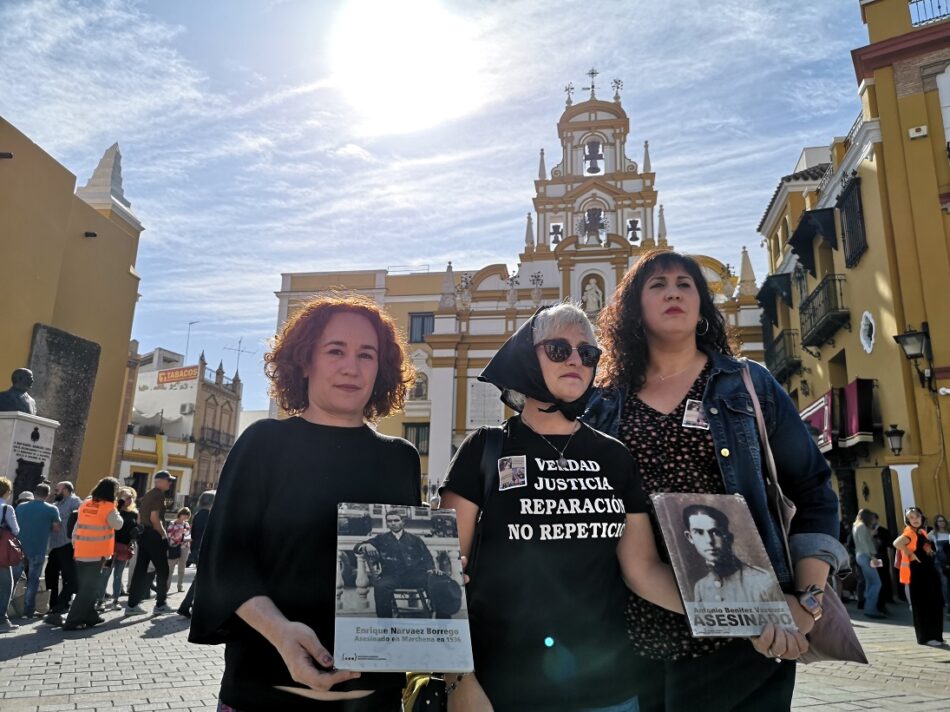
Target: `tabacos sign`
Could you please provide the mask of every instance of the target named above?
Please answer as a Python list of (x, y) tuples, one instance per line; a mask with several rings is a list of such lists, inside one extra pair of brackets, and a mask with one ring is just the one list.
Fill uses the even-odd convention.
[(176, 382), (192, 380), (197, 380), (199, 373), (199, 366), (196, 365), (187, 367), (163, 370), (158, 372), (157, 384), (166, 384)]

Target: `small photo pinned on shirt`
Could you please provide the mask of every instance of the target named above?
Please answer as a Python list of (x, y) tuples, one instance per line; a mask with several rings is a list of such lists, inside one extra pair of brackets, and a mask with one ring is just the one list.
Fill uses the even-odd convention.
[(687, 399), (682, 422), (682, 427), (709, 430), (709, 425), (706, 419), (701, 400)]
[(499, 487), (499, 491), (502, 491), (513, 488), (523, 487), (527, 485), (526, 470), (526, 456), (521, 455), (519, 456), (508, 456), (498, 459)]

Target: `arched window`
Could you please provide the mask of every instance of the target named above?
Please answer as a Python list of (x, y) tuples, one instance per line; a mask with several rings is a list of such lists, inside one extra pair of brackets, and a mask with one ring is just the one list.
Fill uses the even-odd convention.
[(428, 400), (428, 379), (426, 374), (417, 371), (415, 382), (409, 394), (409, 400), (415, 401), (420, 400)]

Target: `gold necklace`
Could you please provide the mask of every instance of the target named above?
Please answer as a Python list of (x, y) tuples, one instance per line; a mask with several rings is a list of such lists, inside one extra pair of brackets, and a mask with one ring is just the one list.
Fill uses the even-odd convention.
[(692, 367), (692, 363), (686, 367), (674, 373), (667, 375), (657, 375), (657, 377), (661, 383), (676, 376), (681, 375)]

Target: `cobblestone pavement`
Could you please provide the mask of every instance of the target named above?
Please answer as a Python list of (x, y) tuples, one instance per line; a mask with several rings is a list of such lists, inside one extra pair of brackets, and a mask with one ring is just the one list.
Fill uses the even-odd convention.
[[(122, 617), (122, 611), (108, 611), (105, 624), (89, 632), (65, 632), (37, 621), (27, 623), (13, 633), (0, 636), (0, 711), (5, 712), (38, 712), (81, 709), (138, 712), (142, 710), (214, 710), (223, 661), (222, 646), (196, 646), (186, 643), (188, 621), (178, 615)], [(853, 609), (855, 624), (871, 663), (867, 666), (841, 663), (825, 663), (800, 667), (794, 710), (947, 710), (950, 697), (950, 649), (933, 649), (917, 645), (906, 606), (892, 606), (892, 618), (885, 622), (869, 621)], [(171, 594), (169, 604), (175, 609), (184, 594)]]

